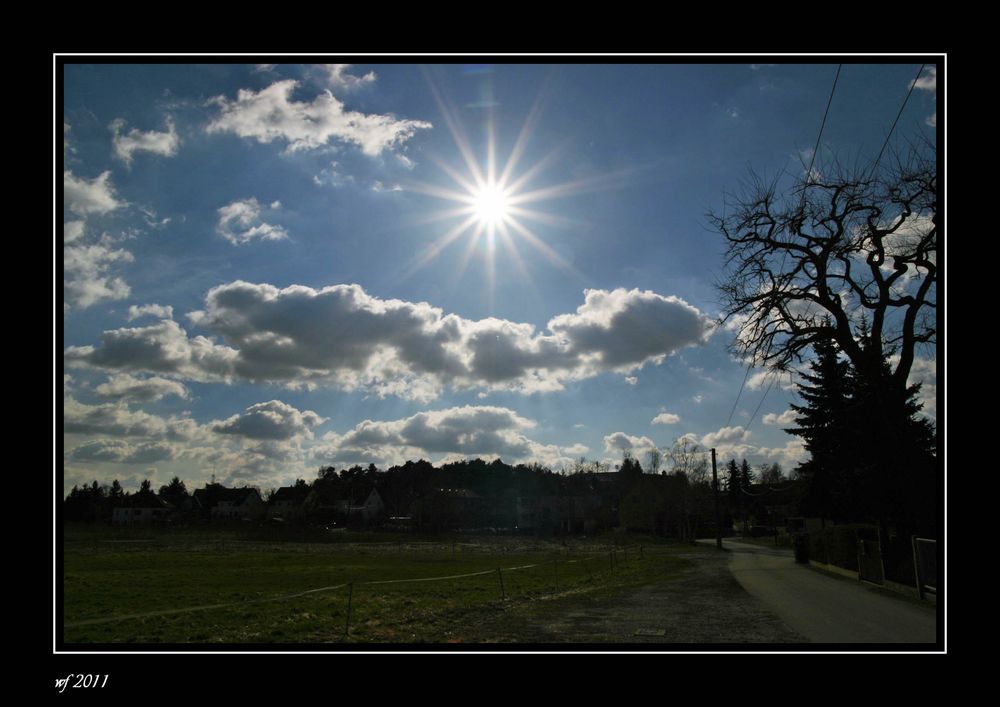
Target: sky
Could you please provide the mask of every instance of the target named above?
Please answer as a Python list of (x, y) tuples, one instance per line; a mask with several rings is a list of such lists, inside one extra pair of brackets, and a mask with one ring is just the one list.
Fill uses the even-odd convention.
[[(55, 317), (61, 317), (62, 459), (64, 486), (118, 479), (128, 491), (148, 477), (156, 488), (178, 475), (192, 490), (207, 481), (272, 488), (315, 477), (318, 468), (484, 457), (570, 469), (575, 460), (619, 462), (628, 449), (643, 463), (653, 447), (666, 451), (681, 437), (718, 450), (721, 464), (732, 456), (791, 469), (806, 458), (800, 440), (784, 432), (797, 399), (792, 381), (746, 365), (729, 351), (733, 329), (718, 325), (725, 244), (708, 220), (753, 172), (789, 185), (815, 162), (874, 160), (920, 68), (920, 63), (843, 64), (817, 151), (816, 141), (837, 70), (837, 63), (668, 63), (476, 64), (295, 64), (296, 57), (277, 57), (275, 64), (86, 63), (87, 57), (66, 57), (55, 119), (55, 163), (62, 172), (62, 221), (55, 220)], [(928, 65), (918, 79), (893, 135), (935, 137), (936, 72)], [(913, 371), (928, 416), (935, 412), (934, 350), (923, 352)]]

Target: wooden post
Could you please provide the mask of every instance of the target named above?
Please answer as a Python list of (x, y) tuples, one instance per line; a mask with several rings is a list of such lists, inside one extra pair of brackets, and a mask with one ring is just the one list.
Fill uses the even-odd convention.
[(501, 568), (498, 566), (497, 570), (499, 582), (501, 590), (501, 595), (502, 601), (506, 599), (504, 586), (503, 584)]
[(911, 535), (911, 542), (913, 551), (915, 579), (917, 587), (918, 595), (918, 599), (924, 599), (923, 582), (921, 575), (917, 547), (917, 535)]
[(349, 585), (349, 593), (347, 611), (346, 621), (345, 626), (345, 637), (349, 637), (349, 630), (351, 610), (352, 606), (353, 588), (353, 581)]
[(554, 569), (554, 581), (557, 588), (558, 586), (558, 558), (553, 559)]
[(711, 447), (711, 452), (714, 498), (715, 523), (716, 531), (716, 544), (718, 549), (722, 550), (721, 522), (719, 504), (719, 487), (717, 474), (716, 457), (716, 449)]

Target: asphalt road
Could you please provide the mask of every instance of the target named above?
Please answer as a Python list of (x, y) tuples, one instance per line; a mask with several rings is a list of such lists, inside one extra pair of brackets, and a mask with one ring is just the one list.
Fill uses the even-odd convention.
[(893, 644), (935, 643), (937, 630), (935, 609), (898, 598), (885, 596), (851, 580), (830, 577), (805, 565), (795, 564), (791, 549), (760, 546), (726, 539), (723, 544), (730, 552), (729, 568), (741, 586), (794, 630), (814, 643)]

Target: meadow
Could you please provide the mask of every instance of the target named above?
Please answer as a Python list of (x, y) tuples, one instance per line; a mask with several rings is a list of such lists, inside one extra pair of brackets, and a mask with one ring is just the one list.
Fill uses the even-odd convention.
[(673, 577), (686, 566), (689, 546), (616, 534), (598, 538), (540, 539), (512, 536), (470, 536), (428, 537), (268, 528), (122, 529), (79, 526), (65, 529), (63, 548), (63, 639), (66, 644), (348, 644), (441, 644), (462, 642), (482, 622), (509, 611), (531, 611), (531, 606), (582, 595), (601, 596)]

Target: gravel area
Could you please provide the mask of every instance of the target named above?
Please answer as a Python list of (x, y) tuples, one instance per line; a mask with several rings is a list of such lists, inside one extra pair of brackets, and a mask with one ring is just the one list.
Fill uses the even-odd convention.
[(742, 589), (727, 567), (728, 555), (714, 550), (684, 556), (692, 562), (678, 577), (658, 584), (625, 590), (613, 597), (566, 596), (526, 606), (514, 606), (502, 615), (477, 626), (474, 634), (464, 636), (464, 641), (480, 643), (554, 644), (563, 643), (608, 644), (768, 644), (805, 643), (806, 639), (791, 629)]

